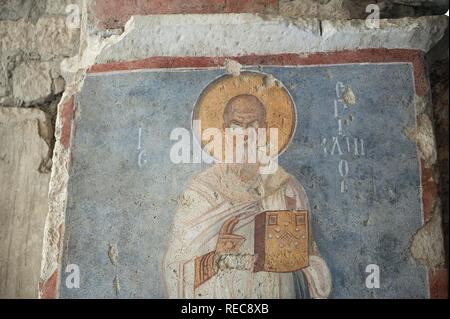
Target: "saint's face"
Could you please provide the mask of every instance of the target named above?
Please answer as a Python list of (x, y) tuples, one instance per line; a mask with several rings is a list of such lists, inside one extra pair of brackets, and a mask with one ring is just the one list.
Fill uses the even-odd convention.
[[(249, 152), (257, 153), (257, 145), (256, 141), (257, 137), (258, 129), (266, 127), (265, 115), (265, 111), (264, 107), (256, 97), (248, 95), (244, 95), (231, 100), (224, 113), (224, 127), (227, 134), (231, 134), (237, 138), (225, 139), (225, 144), (228, 150), (233, 150), (237, 163), (245, 163), (249, 160), (248, 156)], [(237, 150), (239, 144), (238, 139), (243, 142), (243, 148), (240, 153), (238, 149)], [(256, 148), (248, 150), (250, 146)], [(254, 161), (249, 162), (254, 163)]]
[(229, 108), (225, 111), (224, 118), (224, 128), (234, 129), (244, 137), (244, 141), (247, 143), (251, 130), (255, 131), (259, 128), (266, 128), (265, 116), (265, 112), (262, 105), (260, 103), (254, 96), (244, 96), (234, 100)]
[(246, 130), (250, 128), (257, 129), (260, 127), (260, 124), (263, 120), (260, 118), (258, 113), (253, 110), (249, 109), (244, 109), (242, 110), (237, 108), (231, 111), (229, 123), (225, 123), (228, 128), (237, 129), (239, 128), (243, 130)]

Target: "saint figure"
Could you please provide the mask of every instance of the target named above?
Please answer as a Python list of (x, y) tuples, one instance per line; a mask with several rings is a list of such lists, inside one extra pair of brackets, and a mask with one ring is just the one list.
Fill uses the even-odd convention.
[[(289, 272), (263, 271), (255, 269), (255, 262), (258, 257), (255, 252), (255, 218), (263, 212), (294, 210), (311, 212), (307, 196), (303, 187), (295, 178), (280, 167), (272, 174), (261, 174), (259, 168), (262, 164), (258, 161), (254, 163), (217, 163), (194, 177), (180, 198), (170, 234), (169, 246), (164, 259), (164, 280), (169, 298), (327, 298), (331, 290), (331, 276), (326, 263), (320, 254), (312, 233), (310, 225), (312, 218), (308, 218), (308, 234), (307, 245), (308, 263), (304, 268)], [(244, 131), (250, 128), (267, 128), (266, 107), (254, 94), (240, 94), (230, 99), (224, 108), (223, 114), (215, 115), (222, 117), (224, 128), (240, 128)]]

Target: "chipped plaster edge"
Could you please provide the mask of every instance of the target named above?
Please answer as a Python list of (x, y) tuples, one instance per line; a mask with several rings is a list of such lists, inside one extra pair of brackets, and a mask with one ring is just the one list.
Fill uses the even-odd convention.
[[(80, 48), (80, 52), (77, 56), (66, 59), (61, 63), (62, 74), (68, 84), (58, 107), (55, 131), (56, 142), (54, 148), (52, 169), (48, 196), (49, 200), (49, 212), (45, 223), (39, 291), (39, 298), (57, 298), (60, 281), (61, 254), (67, 197), (67, 192), (71, 154), (70, 144), (65, 146), (62, 142), (63, 130), (65, 126), (63, 113), (70, 103), (76, 109), (72, 99), (81, 89), (89, 69), (94, 64), (105, 62), (131, 60), (127, 56), (113, 55), (108, 57), (117, 47), (126, 43), (128, 37), (134, 33), (137, 28), (135, 22), (144, 19), (155, 19), (156, 16), (136, 17), (131, 17), (127, 23), (124, 32), (120, 35), (112, 35), (104, 38), (101, 33), (89, 32), (87, 17), (87, 5), (83, 1), (83, 16)], [(440, 39), (448, 23), (448, 19), (439, 17), (426, 17), (428, 21), (434, 20), (445, 21), (434, 36), (433, 40), (414, 48), (424, 51), (428, 51), (432, 45)], [(293, 24), (295, 28), (300, 29), (304, 28), (303, 32), (316, 32), (314, 26), (308, 26), (312, 21), (298, 21)], [(351, 22), (341, 22), (342, 28), (335, 28), (333, 36), (337, 36), (342, 30), (347, 31), (355, 27)], [(229, 16), (239, 16), (241, 22), (257, 17), (262, 20), (269, 19), (250, 14), (230, 14)], [(312, 51), (317, 52), (338, 51), (344, 49), (319, 46)], [(282, 23), (292, 27), (292, 23), (283, 18), (278, 18), (270, 24)], [(166, 15), (156, 18), (173, 22), (177, 15)], [(416, 96), (416, 99), (426, 98), (426, 110), (431, 104), (430, 96), (422, 97)], [(146, 55), (139, 58), (155, 55), (160, 51), (144, 51)], [(398, 28), (399, 21), (388, 21), (383, 22)], [(279, 53), (288, 50), (283, 46), (278, 46), (275, 51)], [(320, 22), (328, 28), (336, 26), (330, 22)], [(262, 54), (255, 48), (254, 52), (245, 52), (245, 54)], [(350, 49), (362, 49), (357, 44)], [(72, 131), (72, 118), (70, 118), (70, 135)], [(173, 52), (165, 52), (167, 56), (173, 56)], [(213, 21), (214, 17), (209, 17), (206, 21)], [(219, 56), (232, 55), (225, 52)], [(390, 48), (379, 44), (379, 48)], [(190, 56), (188, 52), (184, 52), (185, 56)], [(209, 25), (203, 21), (201, 25)], [(326, 41), (320, 37), (319, 41)], [(77, 116), (75, 111), (72, 116)], [(184, 31), (191, 32), (180, 27)], [(236, 52), (237, 56), (242, 52)], [(188, 17), (193, 15), (183, 15)], [(48, 287), (49, 282), (52, 286)]]
[[(428, 290), (428, 298), (434, 298), (440, 295), (440, 286), (444, 286), (448, 289), (448, 282), (444, 282), (439, 275), (444, 271), (448, 273), (448, 266), (445, 261), (444, 233), (441, 200), (437, 191), (439, 180), (437, 161), (437, 148), (434, 123), (433, 104), (430, 87), (431, 87), (428, 76), (426, 78), (426, 91), (424, 95), (414, 95), (415, 115), (415, 128), (405, 128), (403, 132), (407, 137), (416, 142), (417, 156), (419, 162), (420, 178), (420, 196), (422, 212), (422, 224), (411, 237), (408, 249), (413, 260), (427, 269), (426, 275)], [(425, 69), (420, 72), (428, 72)], [(429, 147), (425, 146), (428, 142)]]
[(100, 64), (123, 61), (138, 60), (154, 56), (182, 57), (198, 57), (202, 56), (217, 57), (221, 56), (268, 55), (280, 53), (303, 53), (307, 54), (348, 50), (380, 48), (389, 49), (411, 49), (426, 52), (443, 37), (448, 24), (448, 18), (444, 16), (427, 16), (415, 18), (387, 19), (380, 19), (380, 28), (375, 30), (368, 28), (365, 20), (355, 20), (345, 21), (341, 20), (295, 19), (278, 16), (242, 13), (240, 14), (187, 14), (132, 16), (125, 26), (125, 34), (116, 42), (106, 47), (104, 51), (98, 55), (96, 63)]
[(83, 0), (82, 9), (82, 20), (80, 36), (80, 50), (78, 55), (61, 61), (61, 72), (67, 84), (65, 90), (57, 108), (57, 115), (54, 132), (55, 136), (55, 143), (53, 152), (51, 173), (48, 192), (49, 208), (44, 227), (41, 268), (38, 297), (41, 299), (58, 298), (61, 268), (61, 261), (66, 205), (67, 207), (69, 174), (71, 161), (71, 139), (73, 132), (73, 121), (78, 115), (76, 107), (75, 96), (83, 86), (89, 67), (95, 64), (95, 59), (105, 47), (118, 40), (121, 36), (113, 35), (105, 38), (102, 33), (94, 33), (90, 34), (87, 20), (88, 4)]

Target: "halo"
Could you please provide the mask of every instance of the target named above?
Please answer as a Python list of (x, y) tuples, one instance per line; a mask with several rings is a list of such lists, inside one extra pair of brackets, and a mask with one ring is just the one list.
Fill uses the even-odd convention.
[(269, 128), (278, 128), (278, 156), (284, 152), (294, 135), (296, 127), (296, 109), (294, 101), (285, 86), (271, 75), (260, 72), (252, 71), (242, 71), (239, 76), (228, 75), (230, 74), (220, 76), (208, 84), (197, 100), (192, 113), (192, 126), (194, 120), (201, 120), (201, 132), (197, 132), (193, 128), (194, 136), (198, 144), (203, 148), (209, 141), (200, 139), (198, 135), (203, 135), (203, 131), (208, 128), (219, 128), (224, 135), (223, 120), (223, 113), (226, 103), (232, 98), (238, 95), (245, 94), (250, 94), (255, 96), (266, 106), (266, 120)]

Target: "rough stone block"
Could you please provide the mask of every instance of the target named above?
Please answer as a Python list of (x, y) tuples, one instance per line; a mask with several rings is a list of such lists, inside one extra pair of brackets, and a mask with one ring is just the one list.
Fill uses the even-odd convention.
[(13, 91), (17, 106), (18, 105), (29, 105), (44, 102), (52, 93), (52, 79), (50, 74), (51, 68), (51, 64), (47, 62), (29, 61), (31, 62), (25, 62), (16, 67), (13, 73), (12, 81), (13, 83)]
[(49, 16), (40, 18), (35, 24), (27, 20), (11, 21), (0, 21), (0, 41), (3, 55), (7, 54), (12, 55), (17, 52), (30, 53), (36, 52), (42, 60), (48, 60), (57, 56), (63, 56), (68, 57), (76, 54), (79, 40), (79, 29), (68, 28), (66, 24), (66, 17), (62, 16)]
[(4, 0), (0, 2), (0, 20), (14, 20), (25, 19), (35, 21), (44, 14), (47, 0), (20, 1), (14, 0)]
[(2, 108), (0, 110), (0, 253), (0, 298), (36, 298), (38, 294), (38, 289), (42, 252), (44, 225), (48, 210), (48, 186), (50, 175), (47, 170), (43, 170), (44, 166), (48, 165), (49, 157), (49, 146), (52, 136), (51, 124), (43, 111), (35, 109)]
[(4, 64), (0, 64), (0, 98), (8, 95), (9, 91), (9, 85), (8, 76), (6, 70), (3, 65)]

